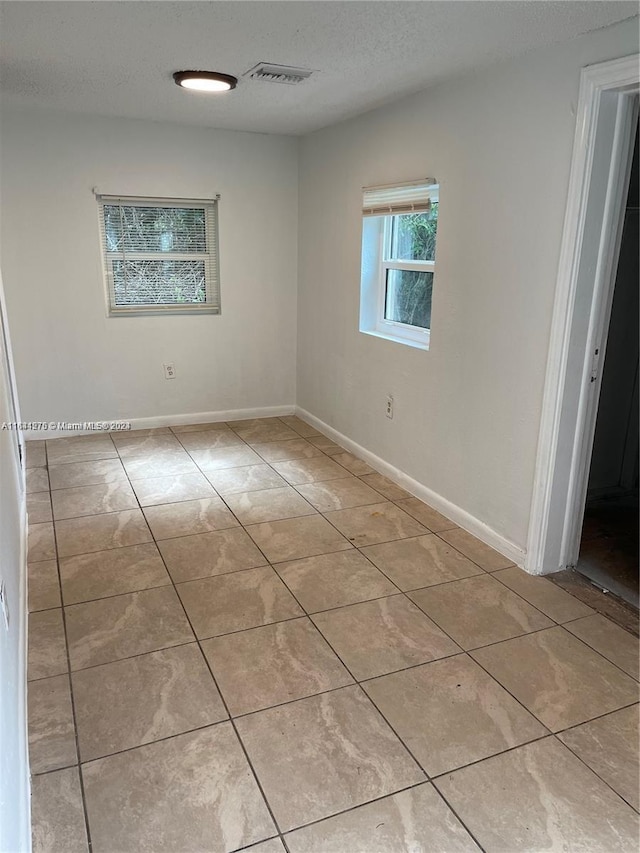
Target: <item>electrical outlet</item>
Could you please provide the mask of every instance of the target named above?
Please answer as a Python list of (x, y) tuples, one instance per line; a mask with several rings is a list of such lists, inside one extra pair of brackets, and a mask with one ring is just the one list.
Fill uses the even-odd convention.
[(6, 630), (9, 630), (9, 615), (8, 604), (7, 600), (6, 589), (4, 581), (0, 581), (0, 607), (2, 614)]
[(385, 413), (387, 418), (392, 419), (393, 417), (393, 397), (389, 394), (386, 401), (386, 408)]
[(175, 371), (175, 367), (174, 363), (164, 363), (164, 369), (165, 379), (174, 379), (176, 375)]

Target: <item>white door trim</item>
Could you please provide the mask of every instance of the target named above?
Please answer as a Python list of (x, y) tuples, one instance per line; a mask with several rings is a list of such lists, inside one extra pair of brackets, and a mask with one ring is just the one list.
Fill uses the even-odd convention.
[[(613, 289), (613, 274), (617, 261), (632, 145), (631, 126), (637, 115), (636, 105), (640, 76), (640, 55), (635, 55), (583, 68), (581, 75), (573, 152), (557, 282), (536, 464), (525, 568), (533, 574), (547, 574), (574, 563), (577, 556), (599, 390)], [(600, 357), (593, 361), (596, 348)]]

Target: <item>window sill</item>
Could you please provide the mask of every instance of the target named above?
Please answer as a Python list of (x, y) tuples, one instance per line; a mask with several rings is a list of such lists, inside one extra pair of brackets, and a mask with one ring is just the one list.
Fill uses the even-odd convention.
[(423, 342), (385, 333), (377, 330), (361, 329), (359, 331), (364, 334), (383, 339), (388, 341), (397, 343), (425, 351), (429, 351), (429, 338), (427, 337)]
[(151, 308), (140, 305), (140, 308), (112, 309), (108, 312), (108, 318), (150, 316), (148, 317), (189, 315), (192, 316), (202, 314), (221, 314), (220, 309), (213, 307), (191, 307), (179, 308), (172, 306), (164, 308)]

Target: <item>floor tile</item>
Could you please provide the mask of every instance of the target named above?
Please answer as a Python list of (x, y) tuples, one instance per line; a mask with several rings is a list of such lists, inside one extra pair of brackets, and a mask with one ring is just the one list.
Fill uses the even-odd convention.
[(242, 524), (258, 523), (315, 514), (316, 510), (290, 486), (286, 487), (228, 495), (224, 497), (227, 504)]
[(250, 426), (238, 426), (234, 427), (234, 431), (247, 443), (253, 445), (260, 443), (298, 438), (298, 434), (281, 422), (276, 423), (261, 423)]
[(27, 469), (39, 467), (47, 467), (45, 440), (26, 440), (24, 445), (25, 467)]
[(185, 853), (189, 851), (218, 851), (226, 853), (274, 835), (275, 829), (263, 799), (230, 723), (222, 723), (94, 761), (83, 766), (85, 793), (94, 853), (158, 853), (161, 838), (163, 853)]
[(620, 668), (638, 681), (640, 664), (640, 650), (638, 638), (612, 622), (601, 614), (594, 614), (569, 623), (565, 625), (566, 629)]
[(38, 492), (48, 491), (49, 487), (49, 480), (47, 468), (43, 467), (36, 467), (25, 470), (26, 492), (27, 495)]
[(349, 452), (345, 451), (340, 453), (332, 455), (332, 458), (356, 476), (363, 476), (367, 474), (376, 473), (374, 469), (365, 462)]
[(282, 416), (280, 419), (284, 424), (295, 431), (299, 435), (306, 437), (314, 437), (321, 436), (321, 433), (313, 426), (294, 415), (295, 416)]
[(146, 428), (119, 430), (110, 432), (110, 436), (116, 445), (119, 438), (125, 437), (132, 438), (144, 438), (154, 436), (171, 435), (172, 431), (170, 427), (166, 426), (164, 427)]
[(473, 652), (472, 656), (516, 698), (552, 731), (560, 731), (637, 701), (638, 684), (560, 626), (550, 629), (514, 639)]
[(171, 582), (155, 543), (136, 545), (79, 555), (60, 559), (60, 571), (64, 601), (68, 605), (90, 600), (167, 585)]
[(364, 689), (423, 768), (431, 777), (439, 775), (543, 736), (549, 732), (479, 666), (466, 655), (459, 655), (381, 677), (363, 684)]
[(403, 499), (410, 498), (410, 494), (384, 475), (377, 473), (362, 475), (361, 480), (389, 500), (398, 501)]
[(65, 635), (62, 613), (60, 608), (31, 613), (28, 618), (28, 679), (32, 680), (56, 675), (64, 673), (68, 670)]
[(322, 458), (323, 452), (305, 439), (297, 438), (298, 439), (261, 443), (253, 445), (254, 450), (268, 463), (280, 462), (289, 460), (315, 458)]
[(460, 528), (440, 532), (442, 538), (474, 562), (487, 571), (492, 571), (513, 565), (513, 561), (493, 549), (466, 531)]
[(75, 672), (72, 678), (80, 754), (83, 762), (219, 722), (228, 716), (200, 649), (193, 643), (158, 651)]
[(184, 433), (179, 436), (180, 443), (188, 452), (201, 450), (218, 449), (229, 447), (242, 447), (246, 446), (242, 439), (231, 429), (224, 430), (211, 430), (205, 431)]
[(437, 533), (458, 527), (455, 523), (434, 509), (415, 497), (411, 497), (396, 501), (398, 506), (421, 523), (432, 532)]
[(32, 849), (34, 853), (54, 853), (59, 850), (68, 853), (88, 853), (88, 847), (78, 768), (74, 767), (31, 778), (31, 787)]
[(348, 476), (345, 478), (307, 484), (302, 484), (297, 487), (298, 491), (317, 509), (322, 512), (378, 503), (381, 497), (378, 493), (355, 477)]
[(144, 480), (133, 480), (132, 485), (138, 500), (143, 507), (211, 497), (215, 497), (216, 493), (210, 483), (200, 472), (187, 474), (179, 474), (167, 477), (161, 477)]
[(273, 467), (288, 482), (294, 485), (346, 478), (349, 474), (346, 469), (334, 462), (328, 457), (324, 455), (307, 459), (299, 459), (272, 463)]
[(462, 821), (486, 851), (588, 851), (592, 853), (613, 853), (617, 851), (635, 851), (637, 847), (637, 826), (635, 813), (562, 744), (550, 737), (518, 748), (475, 765), (461, 769), (440, 779), (435, 783)]
[(317, 436), (310, 436), (307, 440), (314, 446), (326, 454), (332, 456), (336, 454), (345, 452), (344, 448), (332, 440), (322, 435)]
[(174, 434), (179, 435), (186, 433), (214, 430), (225, 430), (229, 428), (228, 424), (222, 420), (217, 422), (210, 422), (191, 424), (173, 425), (169, 428)]
[(638, 735), (640, 721), (638, 705), (634, 705), (583, 724), (560, 734), (559, 738), (564, 743), (601, 778), (632, 806), (636, 809), (640, 808), (638, 765), (639, 760)]
[(51, 522), (28, 524), (28, 558), (29, 562), (36, 562), (44, 560), (56, 559), (56, 540), (54, 536), (54, 528)]
[(109, 483), (55, 490), (52, 494), (53, 513), (56, 520), (80, 517), (131, 509), (137, 509), (138, 502), (130, 485), (124, 481), (114, 481)]
[(259, 464), (263, 461), (254, 450), (247, 445), (234, 447), (193, 450), (190, 454), (197, 464), (205, 472)]
[(75, 735), (69, 678), (67, 674), (31, 681), (28, 687), (28, 711), (29, 755), (30, 769), (33, 774), (44, 773), (77, 763)]
[(531, 575), (516, 566), (511, 567), (496, 572), (492, 575), (555, 621), (560, 623), (592, 614), (593, 610), (549, 580)]
[(28, 563), (28, 599), (30, 612), (55, 608), (61, 606), (60, 588), (57, 562), (53, 560)]
[(408, 596), (461, 646), (468, 650), (553, 626), (553, 622), (517, 595), (487, 574), (483, 574), (411, 592)]
[(351, 684), (353, 680), (326, 642), (307, 618), (301, 618), (257, 628), (204, 641), (202, 646), (231, 714), (235, 716), (252, 712)]
[(303, 615), (303, 612), (270, 565), (258, 568), (211, 577), (179, 584), (177, 589), (198, 638), (207, 638), (255, 627)]
[(352, 686), (247, 716), (237, 720), (238, 731), (281, 829), (286, 831), (422, 781), (424, 776), (400, 742), (358, 687)]
[(50, 465), (66, 463), (98, 461), (102, 459), (117, 458), (117, 452), (110, 435), (73, 436), (46, 441), (48, 461)]
[(455, 654), (461, 650), (437, 626), (401, 594), (317, 614), (311, 618), (358, 681)]
[(257, 545), (271, 562), (279, 562), (350, 549), (352, 545), (321, 516), (313, 516), (258, 524), (247, 527), (247, 531)]
[(356, 603), (393, 594), (399, 590), (360, 553), (354, 549), (353, 550), (317, 556), (290, 562), (276, 564), (275, 569), (307, 612), (314, 612)]
[(270, 465), (260, 464), (207, 472), (207, 478), (219, 494), (225, 495), (282, 487), (287, 486), (286, 481), (272, 469)]
[(433, 534), (364, 547), (361, 551), (396, 584), (403, 590), (411, 590), (472, 576), (484, 572), (480, 568)]
[(183, 449), (182, 444), (173, 434), (169, 433), (144, 435), (144, 436), (123, 433), (113, 437), (114, 443), (121, 458), (131, 458), (151, 455), (158, 452), (171, 451), (179, 451)]
[(237, 528), (229, 529), (159, 541), (158, 546), (174, 582), (179, 583), (200, 578), (224, 574), (265, 565), (266, 560), (254, 543), (244, 530)]
[(285, 836), (290, 853), (358, 853), (426, 853), (430, 851), (443, 853), (472, 853), (480, 850), (471, 837), (431, 784), (425, 783), (295, 831)]
[(48, 466), (52, 490), (119, 481), (127, 481), (127, 476), (119, 458), (88, 462), (80, 462), (52, 465)]
[(157, 540), (209, 532), (239, 525), (237, 521), (221, 499), (216, 497), (148, 507), (144, 509), (145, 516), (153, 534)]
[(326, 518), (352, 542), (358, 547), (411, 537), (420, 535), (428, 532), (423, 526), (390, 502), (385, 502), (362, 507), (358, 507), (326, 513)]
[(273, 416), (274, 417), (258, 418), (244, 418), (232, 420), (226, 422), (228, 427), (234, 430), (238, 428), (243, 429), (247, 429), (254, 426), (267, 424), (276, 425), (280, 425), (281, 421), (279, 417)]
[(170, 586), (153, 589), (72, 605), (66, 608), (66, 619), (71, 669), (75, 670), (194, 641), (194, 637), (174, 589)]
[(53, 520), (50, 494), (49, 491), (30, 493), (26, 495), (26, 506), (29, 524), (38, 523), (49, 522)]
[(197, 466), (189, 454), (182, 450), (168, 450), (163, 452), (159, 451), (145, 456), (136, 456), (124, 458), (122, 463), (130, 480), (149, 479), (159, 477), (198, 472)]
[(63, 520), (56, 522), (56, 532), (59, 556), (63, 557), (70, 556), (149, 542), (152, 537), (142, 512), (137, 508), (123, 511)]

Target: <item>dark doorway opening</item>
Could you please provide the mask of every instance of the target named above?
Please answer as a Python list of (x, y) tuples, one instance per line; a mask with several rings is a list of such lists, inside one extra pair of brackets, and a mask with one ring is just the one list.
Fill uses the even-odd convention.
[(638, 607), (639, 573), (638, 430), (639, 294), (639, 158), (637, 130), (615, 285), (591, 462), (583, 528), (577, 569), (598, 585)]

